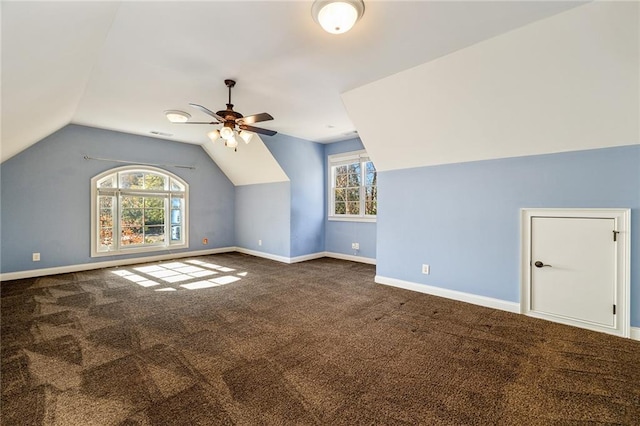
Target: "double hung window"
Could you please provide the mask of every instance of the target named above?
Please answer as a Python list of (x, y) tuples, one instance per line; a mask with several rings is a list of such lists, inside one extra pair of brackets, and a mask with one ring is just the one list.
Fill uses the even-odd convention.
[(329, 156), (328, 160), (329, 188), (329, 220), (335, 220), (375, 221), (377, 213), (377, 174), (374, 166), (364, 150)]
[(187, 225), (188, 184), (173, 174), (157, 168), (135, 166), (112, 169), (92, 179), (92, 256), (99, 256), (153, 251), (188, 247)]

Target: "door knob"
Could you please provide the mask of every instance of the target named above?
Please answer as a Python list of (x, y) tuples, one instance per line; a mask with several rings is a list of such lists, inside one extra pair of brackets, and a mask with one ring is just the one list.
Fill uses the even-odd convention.
[(546, 265), (542, 262), (541, 261), (537, 261), (533, 264), (538, 268), (547, 267), (551, 267), (551, 265)]

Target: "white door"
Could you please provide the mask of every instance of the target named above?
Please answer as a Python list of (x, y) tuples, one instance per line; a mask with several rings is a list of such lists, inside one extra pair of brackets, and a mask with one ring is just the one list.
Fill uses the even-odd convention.
[(531, 253), (530, 264), (531, 282), (530, 307), (531, 311), (548, 316), (608, 328), (616, 328), (615, 306), (617, 302), (616, 273), (616, 244), (614, 240), (615, 220), (610, 218), (548, 217), (531, 217)]
[(523, 208), (521, 212), (522, 236), (521, 265), (521, 312), (527, 315), (630, 338), (630, 321), (631, 209), (561, 209)]

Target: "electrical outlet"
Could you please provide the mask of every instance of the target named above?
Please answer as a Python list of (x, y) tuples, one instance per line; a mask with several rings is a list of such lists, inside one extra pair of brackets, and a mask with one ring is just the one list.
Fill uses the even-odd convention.
[(40, 257), (40, 253), (32, 253), (32, 261), (37, 262), (35, 261), (39, 261), (41, 260)]
[(430, 274), (430, 266), (427, 264), (423, 264), (422, 267), (422, 273), (427, 275)]
[(204, 238), (203, 237), (202, 242), (203, 245), (207, 245), (208, 243), (208, 238)]
[(262, 246), (262, 241), (260, 238), (258, 241), (258, 246)]
[(351, 249), (352, 248), (354, 250), (359, 250), (359, 243), (352, 243)]

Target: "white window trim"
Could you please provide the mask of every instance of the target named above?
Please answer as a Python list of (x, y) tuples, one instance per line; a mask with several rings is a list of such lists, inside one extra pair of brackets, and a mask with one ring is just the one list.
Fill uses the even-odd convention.
[[(327, 201), (328, 210), (327, 221), (334, 221), (357, 222), (370, 222), (375, 223), (377, 220), (377, 216), (367, 215), (337, 215), (334, 214), (334, 206), (335, 200), (333, 192), (333, 177), (332, 168), (337, 165), (348, 164), (358, 161), (360, 162), (371, 161), (370, 158), (365, 150), (354, 151), (329, 155), (327, 158), (327, 193), (328, 203)], [(363, 184), (360, 188), (362, 193)]]
[[(179, 249), (184, 249), (189, 247), (189, 222), (188, 218), (189, 210), (189, 187), (188, 183), (178, 176), (166, 170), (155, 167), (143, 165), (133, 165), (114, 168), (103, 172), (95, 176), (91, 180), (91, 242), (91, 257), (118, 256), (122, 255), (146, 253)], [(130, 170), (144, 170), (168, 176), (177, 181), (184, 186), (184, 209), (182, 229), (184, 240), (184, 244), (169, 244), (158, 246), (150, 246), (137, 247), (108, 251), (98, 251), (97, 247), (98, 239), (97, 198), (98, 193), (97, 182), (111, 174), (129, 171)], [(136, 189), (131, 192), (147, 193), (152, 194), (159, 191)], [(114, 188), (117, 192), (120, 188)], [(114, 239), (116, 235), (114, 231)]]

